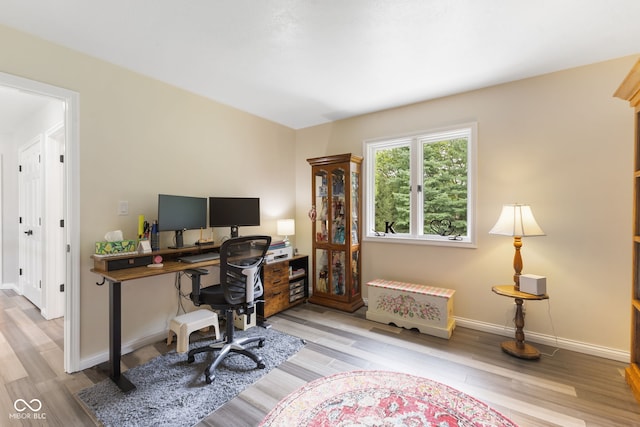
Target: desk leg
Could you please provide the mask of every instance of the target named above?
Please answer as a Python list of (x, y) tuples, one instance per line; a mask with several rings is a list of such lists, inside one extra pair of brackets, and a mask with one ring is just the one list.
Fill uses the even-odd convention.
[(135, 389), (135, 385), (128, 380), (121, 372), (120, 362), (121, 360), (121, 282), (115, 282), (109, 281), (110, 286), (109, 291), (109, 302), (110, 306), (109, 319), (109, 355), (110, 377), (119, 388), (124, 392), (128, 392)]
[(534, 347), (525, 343), (524, 326), (523, 299), (519, 298), (515, 298), (516, 307), (515, 324), (516, 328), (515, 337), (515, 341), (506, 341), (501, 344), (503, 351), (513, 356), (524, 359), (536, 359), (540, 358), (540, 352)]

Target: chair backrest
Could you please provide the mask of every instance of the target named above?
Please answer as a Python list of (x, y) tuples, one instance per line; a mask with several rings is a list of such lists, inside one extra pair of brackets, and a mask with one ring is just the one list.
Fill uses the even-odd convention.
[(271, 236), (254, 235), (228, 239), (220, 246), (220, 281), (227, 303), (233, 305), (245, 305), (252, 308), (254, 299), (263, 295), (263, 287), (260, 277), (261, 266), (265, 262), (265, 257), (271, 242)]

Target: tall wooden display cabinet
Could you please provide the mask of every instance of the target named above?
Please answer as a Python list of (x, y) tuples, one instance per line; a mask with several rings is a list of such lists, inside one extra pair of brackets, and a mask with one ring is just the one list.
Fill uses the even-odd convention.
[(346, 311), (352, 312), (363, 306), (361, 279), (361, 226), (360, 221), (361, 199), (361, 172), (362, 158), (351, 154), (336, 155), (307, 159), (312, 167), (312, 209), (309, 214), (312, 221), (313, 243), (313, 293), (309, 300), (310, 302)]
[(629, 101), (635, 112), (634, 125), (635, 129), (634, 152), (635, 150), (634, 161), (633, 226), (632, 239), (633, 243), (632, 258), (631, 324), (630, 364), (625, 373), (625, 377), (633, 392), (636, 399), (640, 402), (640, 62), (638, 60), (613, 96)]

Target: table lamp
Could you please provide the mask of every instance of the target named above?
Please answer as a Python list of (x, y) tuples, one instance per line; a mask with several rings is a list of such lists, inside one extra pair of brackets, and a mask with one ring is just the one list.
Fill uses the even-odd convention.
[(284, 236), (284, 240), (285, 246), (290, 246), (290, 242), (287, 236), (295, 235), (295, 219), (282, 219), (277, 221), (277, 235)]
[(514, 277), (514, 286), (515, 290), (519, 291), (519, 280), (523, 265), (520, 250), (522, 246), (522, 237), (541, 236), (545, 234), (539, 226), (536, 221), (529, 205), (517, 204), (510, 204), (508, 205), (503, 205), (502, 210), (497, 222), (489, 232), (489, 234), (512, 236), (514, 237), (514, 242), (515, 252), (513, 264), (515, 272)]

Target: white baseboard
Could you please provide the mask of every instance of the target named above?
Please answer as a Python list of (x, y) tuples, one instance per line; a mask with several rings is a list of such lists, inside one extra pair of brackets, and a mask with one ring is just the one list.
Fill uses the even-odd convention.
[[(618, 361), (623, 362), (630, 362), (630, 353), (616, 349), (581, 342), (528, 331), (525, 330), (526, 342), (533, 342), (563, 349), (582, 353)], [(471, 329), (510, 337), (514, 338), (515, 328), (502, 326), (465, 318), (454, 316), (457, 326), (465, 327)]]
[(3, 283), (0, 285), (0, 289), (3, 290), (13, 290), (19, 294), (20, 294), (21, 296), (22, 292), (20, 292), (19, 287), (14, 283)]
[[(147, 345), (153, 344), (163, 340), (166, 340), (168, 331), (160, 332), (141, 339), (130, 341), (122, 344), (121, 349), (121, 354), (124, 355), (136, 350)], [(109, 361), (109, 350), (105, 351), (86, 358), (81, 358), (79, 365), (79, 370), (83, 370), (100, 364)]]

